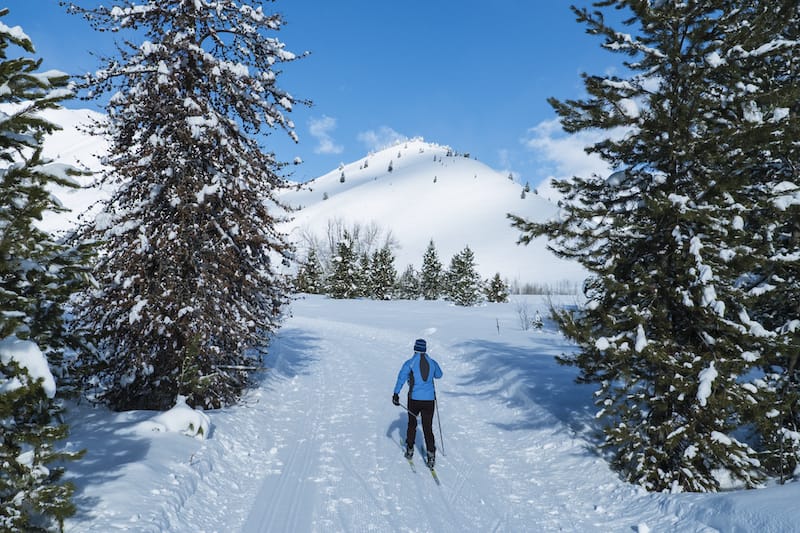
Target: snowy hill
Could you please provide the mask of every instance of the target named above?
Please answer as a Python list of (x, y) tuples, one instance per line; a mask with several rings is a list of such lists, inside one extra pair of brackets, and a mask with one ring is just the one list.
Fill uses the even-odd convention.
[(409, 263), (420, 269), (423, 254), (430, 240), (434, 240), (441, 262), (447, 267), (452, 256), (468, 245), (475, 254), (478, 270), (485, 279), (498, 272), (505, 278), (526, 283), (554, 283), (564, 280), (580, 282), (586, 274), (577, 264), (557, 259), (545, 248), (546, 240), (539, 239), (527, 246), (517, 246), (519, 232), (511, 227), (506, 216), (508, 212), (541, 221), (555, 214), (557, 207), (530, 191), (522, 198), (522, 186), (480, 162), (461, 155), (452, 154), (448, 147), (410, 139), (338, 168), (308, 183), (300, 190), (293, 189), (281, 194), (284, 203), (300, 209), (286, 229), (296, 243), (303, 233), (323, 236), (330, 221), (341, 219), (348, 226), (354, 223), (365, 225), (375, 223), (385, 230), (389, 228), (401, 247), (395, 251), (397, 268), (401, 273)]
[[(586, 276), (578, 264), (558, 259), (545, 249), (545, 240), (539, 239), (527, 246), (516, 245), (520, 233), (511, 227), (506, 216), (508, 212), (539, 220), (552, 216), (557, 209), (553, 204), (531, 192), (521, 198), (522, 186), (480, 162), (461, 155), (448, 155), (449, 148), (417, 140), (409, 140), (340, 167), (301, 186), (293, 186), (278, 195), (284, 203), (299, 210), (293, 213), (294, 219), (282, 228), (303, 253), (303, 233), (323, 237), (329, 223), (337, 220), (345, 224), (375, 224), (385, 231), (391, 231), (400, 247), (396, 251), (396, 269), (401, 273), (409, 263), (420, 269), (423, 254), (430, 240), (434, 239), (441, 262), (447, 267), (451, 257), (469, 245), (475, 254), (478, 270), (485, 279), (498, 272), (508, 280), (523, 283), (553, 284), (563, 281), (578, 283)], [(61, 109), (46, 112), (45, 117), (63, 128), (45, 140), (45, 155), (58, 161), (97, 171), (102, 168), (101, 159), (107, 148), (106, 140), (88, 135), (81, 127), (91, 120), (101, 120), (103, 116), (93, 111)], [(64, 214), (50, 214), (41, 224), (45, 230), (58, 231), (72, 226), (81, 214), (108, 195), (100, 189), (58, 190), (55, 195), (73, 212)], [(95, 178), (85, 177), (78, 180), (85, 185), (91, 184)]]
[[(104, 120), (104, 115), (87, 109), (75, 110), (67, 109), (45, 110), (42, 116), (49, 121), (60, 126), (61, 130), (55, 132), (46, 138), (42, 155), (57, 162), (71, 165), (82, 170), (97, 172), (102, 169), (102, 157), (107, 153), (108, 145), (102, 137), (91, 136), (84, 129), (93, 122)], [(52, 191), (61, 203), (72, 211), (65, 213), (48, 213), (39, 225), (44, 230), (56, 233), (74, 226), (85, 212), (96, 212), (98, 202), (108, 197), (104, 190), (89, 187), (97, 180), (96, 176), (77, 176), (76, 181), (85, 188), (75, 189), (58, 188)]]

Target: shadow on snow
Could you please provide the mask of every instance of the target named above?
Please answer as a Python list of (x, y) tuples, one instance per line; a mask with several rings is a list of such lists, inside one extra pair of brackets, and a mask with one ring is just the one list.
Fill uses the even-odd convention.
[(110, 418), (106, 408), (81, 405), (70, 408), (67, 417), (71, 435), (67, 440), (72, 448), (87, 450), (82, 459), (65, 463), (66, 471), (65, 480), (71, 481), (76, 487), (72, 502), (77, 506), (77, 514), (71, 518), (77, 521), (91, 520), (90, 512), (99, 502), (98, 498), (90, 497), (85, 494), (86, 487), (99, 485), (123, 477), (125, 465), (142, 461), (147, 455), (151, 445), (151, 440), (130, 432), (131, 427), (152, 417), (155, 412), (142, 410), (119, 413)]
[(591, 387), (575, 385), (576, 370), (558, 363), (554, 356), (563, 354), (565, 347), (563, 339), (557, 336), (537, 338), (535, 347), (528, 348), (480, 339), (466, 341), (453, 347), (463, 352), (460, 358), (475, 365), (477, 369), (458, 383), (477, 392), (451, 392), (452, 395), (469, 395), (485, 398), (502, 398), (507, 405), (520, 413), (520, 418), (512, 423), (492, 423), (497, 427), (510, 431), (525, 429), (539, 429), (552, 426), (554, 419), (564, 424), (577, 433), (587, 437), (596, 430)]
[[(66, 420), (72, 430), (68, 440), (71, 448), (87, 450), (86, 455), (80, 460), (67, 462), (65, 479), (70, 481), (77, 487), (73, 499), (79, 512), (71, 519), (83, 523), (92, 519), (91, 512), (99, 503), (99, 499), (85, 495), (86, 487), (100, 485), (124, 476), (123, 470), (126, 465), (143, 461), (150, 450), (152, 439), (138, 435), (131, 428), (153, 417), (156, 411), (140, 410), (117, 413), (110, 417), (107, 408), (85, 405), (73, 405), (68, 411)], [(253, 388), (261, 386), (272, 388), (272, 384), (307, 372), (310, 365), (318, 359), (317, 338), (302, 329), (280, 329), (270, 347), (269, 353), (263, 360), (268, 369), (254, 380)]]
[(274, 337), (270, 345), (268, 354), (264, 357), (263, 362), (267, 369), (262, 378), (257, 384), (272, 389), (273, 382), (291, 379), (299, 375), (307, 374), (311, 365), (320, 357), (318, 344), (319, 338), (300, 328), (281, 328)]

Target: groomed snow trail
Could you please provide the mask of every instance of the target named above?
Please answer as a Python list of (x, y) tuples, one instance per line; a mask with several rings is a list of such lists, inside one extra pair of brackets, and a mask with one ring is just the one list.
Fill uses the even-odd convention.
[[(650, 495), (620, 481), (578, 434), (591, 407), (588, 395), (576, 399), (571, 370), (558, 366), (552, 356), (569, 348), (555, 331), (523, 332), (508, 306), (462, 309), (437, 301), (421, 307), (419, 302), (334, 302), (311, 298), (294, 304), (294, 312), (272, 346), (273, 374), (292, 376), (272, 383), (260, 400), (269, 404), (263, 423), (273, 428), (274, 444), (265, 443), (264, 453), (274, 455), (277, 467), (263, 478), (242, 529), (245, 533), (290, 531), (634, 531), (644, 523), (653, 530), (709, 531), (701, 525), (669, 513), (658, 495)], [(390, 401), (396, 374), (418, 336), (428, 339), (429, 352), (442, 365), (445, 377), (437, 382), (443, 440), (434, 421), (439, 451), (436, 470), (442, 485), (437, 485), (421, 460), (424, 444), (418, 431), (415, 474), (401, 455), (407, 415)]]
[[(206, 440), (190, 438), (175, 431), (152, 431), (151, 418), (162, 413), (147, 411), (112, 413), (103, 408), (76, 404), (68, 411), (71, 434), (66, 446), (74, 450), (87, 449), (86, 457), (68, 466), (67, 478), (75, 483), (78, 512), (64, 524), (66, 533), (103, 533), (128, 530), (135, 533), (380, 532), (656, 532), (707, 533), (721, 531), (773, 533), (797, 530), (799, 483), (724, 494), (649, 494), (620, 480), (593, 451), (594, 408), (589, 387), (574, 384), (575, 369), (558, 365), (553, 356), (574, 349), (547, 321), (542, 331), (522, 330), (517, 309), (523, 302), (545, 314), (548, 302), (538, 297), (517, 298), (510, 303), (460, 309), (444, 302), (339, 301), (312, 296), (293, 303), (293, 315), (275, 337), (261, 382), (247, 393), (239, 405), (207, 412), (213, 424)], [(426, 337), (431, 355), (443, 366), (444, 378), (436, 382), (444, 441), (434, 423), (439, 446), (436, 469), (442, 484), (437, 485), (421, 462), (423, 439), (418, 432), (415, 474), (401, 454), (406, 421), (404, 411), (390, 403), (398, 370), (418, 337)]]

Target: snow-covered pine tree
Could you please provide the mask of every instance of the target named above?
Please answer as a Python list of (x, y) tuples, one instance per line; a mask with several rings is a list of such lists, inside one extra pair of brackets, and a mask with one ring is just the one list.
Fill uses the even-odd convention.
[(427, 300), (436, 300), (442, 295), (443, 266), (438, 258), (438, 254), (433, 240), (431, 239), (427, 248), (423, 256), (423, 261), (420, 280), (422, 297)]
[(581, 350), (560, 360), (581, 368), (579, 381), (597, 383), (598, 417), (606, 427), (604, 445), (613, 455), (613, 462), (626, 478), (651, 490), (714, 491), (724, 482), (757, 485), (763, 476), (758, 453), (739, 437), (752, 420), (752, 405), (760, 403), (752, 378), (767, 331), (749, 316), (742, 282), (755, 268), (753, 253), (760, 239), (743, 223), (757, 202), (752, 193), (752, 168), (745, 164), (739, 130), (747, 127), (746, 109), (736, 105), (730, 96), (745, 90), (738, 67), (727, 62), (755, 9), (764, 2), (659, 2), (610, 0), (593, 3), (599, 9), (619, 8), (629, 11), (628, 31), (620, 31), (604, 23), (602, 11), (574, 10), (590, 33), (605, 37), (604, 48), (629, 55), (630, 77), (584, 75), (588, 100), (551, 101), (568, 133), (591, 129), (625, 129), (620, 141), (609, 138), (588, 148), (618, 170), (606, 179), (596, 176), (558, 182), (564, 219), (543, 224), (529, 223), (512, 215), (525, 243), (538, 234), (550, 236), (552, 249), (561, 256), (577, 260), (592, 273), (585, 286), (588, 303), (580, 312), (554, 311), (564, 332), (578, 343)]
[(413, 265), (409, 264), (397, 280), (397, 293), (399, 299), (414, 300), (420, 298), (421, 294), (421, 284), (419, 275)]
[(467, 245), (462, 251), (453, 256), (447, 275), (448, 280), (447, 287), (447, 298), (452, 301), (457, 305), (466, 306), (472, 306), (481, 302), (483, 289), (480, 276), (476, 269), (476, 264), (474, 254)]
[(295, 282), (296, 291), (311, 294), (322, 294), (324, 291), (324, 273), (315, 248), (311, 247), (305, 260), (300, 267)]
[(103, 213), (85, 233), (104, 242), (104, 252), (95, 272), (100, 288), (86, 295), (79, 322), (99, 335), (97, 358), (84, 361), (96, 370), (94, 393), (116, 409), (167, 409), (180, 394), (192, 405), (213, 408), (234, 403), (248, 383), (250, 370), (259, 368), (271, 333), (278, 327), (290, 282), (276, 268), (291, 258), (291, 247), (275, 227), (285, 213), (273, 193), (284, 181), (280, 174), (283, 164), (260, 144), (264, 134), (277, 127), (297, 139), (287, 115), (297, 100), (275, 84), (279, 65), (296, 59), (273, 34), (283, 23), (281, 15), (265, 13), (261, 2), (252, 0), (112, 0), (88, 9), (70, 3), (69, 12), (83, 15), (96, 30), (127, 32), (128, 39), (118, 44), (118, 57), (103, 58), (104, 67), (86, 80), (94, 95), (108, 94), (109, 171), (103, 179), (117, 186)]
[(359, 258), (359, 263), (355, 275), (356, 277), (355, 281), (357, 289), (353, 296), (364, 297), (372, 297), (373, 293), (371, 274), (371, 262), (370, 257), (367, 251), (362, 251)]
[[(0, 101), (3, 105), (0, 123), (0, 531), (46, 531), (63, 525), (63, 520), (74, 513), (73, 485), (61, 482), (65, 461), (78, 458), (80, 454), (59, 450), (55, 444), (67, 436), (68, 427), (59, 421), (63, 408), (57, 397), (54, 375), (61, 376), (65, 349), (79, 347), (82, 338), (65, 330), (65, 307), (70, 296), (86, 284), (89, 256), (85, 245), (66, 245), (36, 227), (44, 211), (63, 211), (49, 189), (54, 186), (76, 187), (70, 171), (43, 158), (41, 153), (44, 135), (60, 128), (42, 117), (40, 111), (59, 107), (59, 102), (74, 95), (67, 75), (56, 71), (38, 72), (41, 62), (29, 56), (36, 51), (30, 39), (21, 28), (0, 24)], [(0, 17), (8, 16), (9, 9), (0, 9)]]
[(747, 211), (738, 223), (756, 239), (747, 255), (752, 263), (752, 271), (740, 280), (749, 300), (750, 317), (764, 327), (758, 348), (748, 354), (764, 369), (764, 378), (751, 380), (757, 389), (753, 415), (760, 433), (760, 456), (767, 472), (784, 480), (794, 472), (800, 460), (800, 372), (797, 367), (800, 350), (800, 195), (800, 110), (797, 103), (800, 99), (800, 5), (790, 1), (754, 2), (743, 7), (740, 25), (729, 32), (726, 47), (720, 54), (719, 83), (730, 88), (724, 96), (728, 108), (739, 111), (728, 116), (733, 134), (728, 141), (732, 171), (745, 174), (753, 208)]
[(371, 281), (373, 298), (380, 300), (387, 300), (392, 298), (397, 280), (397, 274), (394, 264), (395, 258), (391, 251), (390, 247), (387, 245), (374, 252), (371, 263)]
[(330, 296), (337, 299), (346, 299), (353, 298), (358, 292), (358, 266), (356, 262), (354, 248), (354, 243), (348, 231), (345, 230), (343, 237), (336, 245), (336, 254), (332, 259), (332, 272), (327, 284)]
[(508, 301), (509, 293), (509, 285), (501, 278), (499, 273), (496, 273), (494, 277), (486, 282), (486, 299), (490, 302), (503, 303)]

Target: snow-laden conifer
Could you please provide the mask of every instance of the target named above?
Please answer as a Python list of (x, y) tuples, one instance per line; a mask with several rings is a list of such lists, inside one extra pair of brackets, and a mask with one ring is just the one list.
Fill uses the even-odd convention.
[(359, 270), (355, 255), (355, 243), (349, 232), (345, 230), (343, 237), (336, 245), (336, 253), (332, 260), (332, 272), (327, 284), (329, 293), (332, 298), (341, 299), (347, 299), (355, 297), (359, 290), (358, 282)]
[(357, 267), (354, 272), (355, 276), (355, 280), (356, 290), (353, 296), (360, 297), (370, 297), (373, 295), (373, 291), (371, 281), (371, 271), (372, 265), (370, 257), (366, 250), (363, 250), (360, 255)]
[(389, 246), (385, 245), (381, 249), (374, 252), (371, 262), (370, 279), (373, 298), (380, 300), (384, 300), (391, 299), (396, 285), (397, 273), (394, 264), (394, 257)]
[[(551, 101), (568, 133), (597, 128), (609, 131), (609, 138), (588, 148), (617, 169), (610, 177), (584, 176), (556, 184), (564, 196), (561, 219), (536, 225), (512, 216), (524, 242), (545, 233), (557, 254), (579, 260), (592, 274), (585, 286), (588, 303), (580, 312), (556, 312), (565, 333), (579, 343), (580, 351), (561, 360), (581, 368), (580, 381), (597, 383), (598, 418), (605, 424), (605, 447), (613, 454), (613, 462), (626, 478), (653, 490), (715, 490), (731, 484), (757, 485), (764, 475), (761, 458), (748, 438), (756, 408), (766, 401), (759, 389), (761, 357), (775, 336), (753, 312), (747, 280), (763, 266), (762, 239), (755, 216), (761, 205), (766, 158), (756, 155), (765, 146), (765, 123), (783, 113), (768, 104), (765, 89), (771, 84), (768, 49), (797, 46), (784, 44), (775, 26), (762, 25), (780, 10), (786, 16), (797, 8), (794, 2), (646, 2), (624, 0), (595, 2), (597, 8), (621, 8), (630, 14), (625, 31), (607, 25), (601, 11), (574, 10), (589, 32), (604, 37), (604, 48), (627, 55), (628, 76), (584, 75), (587, 100)], [(751, 80), (736, 59), (746, 53), (762, 66)], [(744, 42), (758, 24), (755, 40)]]
[(419, 274), (416, 270), (413, 265), (409, 264), (404, 271), (399, 277), (397, 281), (397, 294), (400, 299), (415, 300), (421, 296), (421, 286)]
[[(83, 245), (68, 245), (36, 227), (44, 211), (58, 211), (63, 209), (50, 190), (54, 185), (77, 187), (70, 175), (78, 172), (42, 158), (42, 144), (44, 135), (60, 128), (42, 117), (42, 110), (58, 108), (60, 102), (74, 95), (66, 74), (54, 71), (39, 72), (41, 61), (30, 57), (35, 51), (30, 39), (19, 26), (11, 27), (0, 21), (0, 223), (0, 531), (44, 531), (63, 526), (63, 519), (74, 513), (71, 484), (62, 482), (65, 460), (78, 458), (79, 454), (60, 450), (56, 443), (67, 436), (67, 426), (60, 422), (61, 403), (56, 396), (56, 376), (63, 379), (64, 351), (81, 345), (81, 338), (66, 331), (64, 314), (69, 297), (86, 283), (88, 255)], [(9, 14), (8, 9), (0, 9), (0, 19)]]
[(97, 358), (84, 362), (98, 372), (92, 382), (96, 395), (118, 409), (171, 407), (180, 394), (193, 406), (218, 407), (235, 401), (248, 383), (249, 370), (258, 368), (270, 334), (278, 326), (288, 290), (287, 279), (279, 273), (279, 265), (289, 260), (292, 249), (276, 228), (284, 213), (275, 196), (283, 165), (262, 143), (272, 129), (283, 130), (295, 139), (292, 122), (286, 116), (297, 101), (277, 84), (280, 65), (297, 58), (273, 35), (283, 26), (281, 15), (266, 13), (262, 2), (250, 0), (113, 0), (89, 7), (70, 4), (70, 11), (84, 16), (99, 31), (121, 31), (117, 57), (103, 58), (103, 67), (86, 80), (94, 95), (108, 95), (109, 170), (104, 179), (116, 184), (115, 193), (87, 233), (104, 242), (104, 252), (95, 274), (99, 288), (86, 296), (79, 319), (85, 327), (96, 331), (99, 337)]
[(315, 248), (309, 248), (308, 254), (304, 262), (300, 265), (295, 282), (295, 287), (297, 291), (311, 294), (322, 294), (324, 291), (323, 270)]
[(423, 256), (423, 261), (421, 273), (421, 292), (424, 299), (429, 300), (436, 300), (442, 295), (443, 275), (443, 266), (438, 257), (438, 254), (433, 240), (430, 240), (429, 244)]
[(452, 257), (450, 266), (446, 274), (447, 278), (447, 299), (453, 302), (457, 305), (466, 306), (472, 306), (481, 302), (483, 297), (483, 290), (482, 281), (476, 267), (476, 263), (473, 251), (467, 245), (463, 250)]
[(509, 286), (501, 277), (499, 273), (496, 273), (494, 277), (489, 280), (485, 283), (486, 291), (486, 299), (490, 302), (502, 303), (508, 301), (509, 293)]
[(745, 355), (764, 370), (764, 379), (754, 380), (756, 402), (753, 407), (753, 417), (759, 430), (762, 463), (769, 473), (784, 480), (794, 472), (800, 458), (800, 408), (800, 377), (797, 366), (800, 349), (800, 220), (800, 111), (797, 104), (800, 99), (800, 5), (790, 1), (756, 2), (745, 6), (738, 25), (731, 28), (728, 41), (716, 60), (719, 82), (730, 88), (724, 95), (727, 108), (739, 111), (726, 116), (733, 134), (727, 142), (730, 172), (742, 175), (752, 207), (731, 223), (740, 231), (753, 237), (752, 248), (747, 250), (748, 274), (741, 277), (740, 283), (749, 300), (749, 317), (758, 328), (759, 344)]

